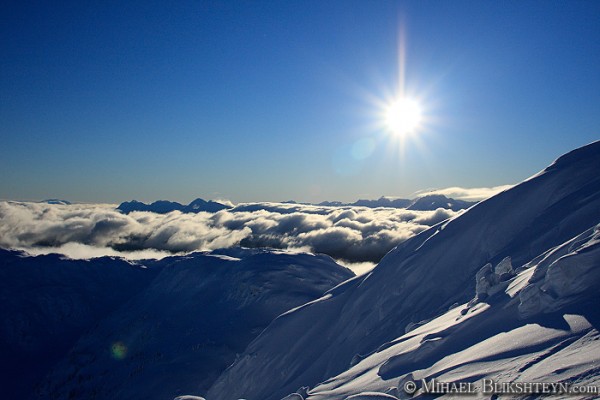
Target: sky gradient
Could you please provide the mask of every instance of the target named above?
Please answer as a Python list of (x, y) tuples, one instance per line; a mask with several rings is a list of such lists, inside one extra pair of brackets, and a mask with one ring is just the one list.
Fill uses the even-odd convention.
[[(39, 200), (53, 197), (85, 202), (118, 202), (134, 198), (143, 201), (165, 199), (188, 202), (197, 197), (243, 201), (312, 201), (375, 198), (383, 195), (409, 197), (417, 191), (430, 188), (494, 186), (519, 182), (546, 166), (559, 155), (600, 138), (600, 2), (353, 1), (179, 2), (175, 6), (153, 1), (107, 2), (97, 5), (63, 2), (59, 5), (24, 1), (1, 5), (0, 112), (0, 199)], [(399, 64), (404, 65), (404, 90), (421, 101), (426, 121), (418, 134), (401, 142), (381, 127), (381, 104), (392, 99), (399, 85)]]

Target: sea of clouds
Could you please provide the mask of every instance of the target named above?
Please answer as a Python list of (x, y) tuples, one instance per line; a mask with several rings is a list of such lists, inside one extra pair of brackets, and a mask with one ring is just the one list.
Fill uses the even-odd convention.
[(121, 256), (133, 259), (156, 258), (202, 250), (211, 250), (236, 246), (273, 248), (324, 253), (355, 269), (365, 269), (377, 262), (390, 250), (398, 244), (433, 225), (457, 214), (451, 210), (417, 211), (403, 209), (354, 207), (332, 207), (278, 203), (247, 203), (215, 213), (183, 213), (176, 211), (166, 214), (146, 212), (133, 212), (126, 215), (115, 209), (115, 205), (97, 204), (81, 204), (61, 205), (41, 203), (2, 201), (0, 205), (0, 247), (25, 250), (32, 254), (61, 253), (73, 258), (87, 258), (103, 256)]

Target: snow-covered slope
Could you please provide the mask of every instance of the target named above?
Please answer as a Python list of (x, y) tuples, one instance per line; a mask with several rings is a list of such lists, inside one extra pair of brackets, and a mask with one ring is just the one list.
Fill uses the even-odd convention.
[(307, 398), (312, 400), (341, 399), (366, 391), (385, 393), (401, 398), (410, 398), (403, 389), (405, 382), (437, 379), (441, 382), (472, 382), (480, 398), (483, 393), (482, 379), (489, 379), (499, 382), (531, 382), (566, 383), (597, 386), (600, 382), (600, 313), (597, 307), (600, 296), (597, 290), (600, 283), (600, 225), (553, 249), (523, 267), (510, 279), (493, 286), (493, 293), (483, 301), (474, 300), (453, 308), (439, 317), (412, 330), (379, 348), (376, 352), (341, 374), (324, 382), (312, 390)]
[[(520, 184), (472, 207), (464, 213), (432, 228), (403, 243), (389, 253), (371, 273), (345, 282), (320, 299), (279, 317), (256, 339), (250, 344), (244, 353), (216, 382), (206, 396), (210, 400), (248, 399), (264, 400), (279, 399), (303, 386), (313, 386), (341, 373), (381, 346), (404, 335), (407, 326), (442, 315), (454, 304), (466, 303), (476, 295), (476, 274), (487, 262), (495, 265), (509, 255), (515, 268), (528, 263), (577, 236), (600, 223), (600, 141), (566, 154), (540, 173)], [(513, 321), (506, 329), (515, 330), (516, 338), (546, 336), (547, 332), (522, 322), (515, 322), (513, 316), (518, 314), (518, 303), (515, 299), (500, 315), (488, 320), (489, 329), (484, 326), (464, 348), (471, 348), (499, 333), (497, 322)], [(428, 368), (447, 353), (436, 351), (435, 342), (446, 336), (437, 334), (426, 340), (422, 351), (411, 361), (396, 359), (380, 372), (394, 380), (411, 369)], [(594, 322), (579, 316), (559, 321), (560, 326), (579, 340), (589, 333)], [(581, 278), (570, 281), (568, 290), (560, 286), (565, 280), (556, 274), (577, 274), (573, 269), (548, 269), (546, 276), (558, 276), (557, 283), (548, 292), (576, 293), (582, 286)], [(579, 249), (588, 254), (585, 263), (591, 271), (599, 265), (598, 254), (588, 234), (586, 241), (592, 251)], [(558, 312), (568, 305), (581, 307), (591, 297), (587, 293), (583, 298), (575, 297), (572, 303), (554, 303)], [(452, 329), (450, 322), (460, 315), (460, 309), (455, 309), (435, 327)], [(597, 289), (599, 283), (596, 275), (591, 272), (583, 275), (583, 281)], [(352, 379), (354, 388), (369, 387), (366, 377), (355, 375)], [(520, 288), (535, 301), (536, 295), (544, 305), (547, 299), (533, 289)], [(482, 303), (467, 311), (476, 316), (488, 307)], [(463, 346), (450, 343), (448, 353)], [(321, 386), (319, 390), (327, 391), (331, 388)]]
[(315, 299), (340, 282), (352, 276), (350, 271), (338, 265), (329, 256), (320, 256), (235, 248), (207, 253), (196, 253), (133, 265), (118, 259), (107, 258), (78, 261), (65, 260), (55, 256), (26, 257), (16, 252), (1, 252), (0, 293), (3, 302), (0, 341), (2, 352), (2, 398), (85, 399), (172, 398), (181, 393), (204, 391), (266, 325), (280, 313)]
[(65, 259), (57, 255), (29, 257), (19, 252), (0, 250), (0, 370), (0, 397), (8, 399), (15, 398), (26, 398), (33, 387), (58, 360), (63, 357), (81, 335), (147, 286), (157, 273), (153, 268), (142, 268), (122, 260), (105, 257), (90, 261)]

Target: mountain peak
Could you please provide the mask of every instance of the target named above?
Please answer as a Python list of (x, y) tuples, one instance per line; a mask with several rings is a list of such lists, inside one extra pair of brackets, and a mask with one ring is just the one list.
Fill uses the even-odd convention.
[(468, 208), (477, 202), (470, 202), (462, 200), (457, 200), (449, 198), (441, 194), (426, 194), (415, 199), (407, 208), (408, 210), (431, 211), (440, 208), (449, 209), (455, 211)]
[(66, 200), (60, 199), (47, 199), (40, 202), (43, 203), (54, 205), (71, 205), (72, 203)]
[(591, 162), (597, 165), (600, 164), (600, 140), (593, 142), (571, 151), (559, 157), (549, 166), (544, 170), (546, 171), (558, 168), (567, 168), (582, 163)]

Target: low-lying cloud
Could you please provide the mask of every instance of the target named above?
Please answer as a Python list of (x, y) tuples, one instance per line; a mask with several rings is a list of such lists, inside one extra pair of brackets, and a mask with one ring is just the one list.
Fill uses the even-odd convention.
[(421, 191), (416, 194), (420, 196), (435, 194), (439, 194), (451, 198), (469, 201), (478, 201), (486, 199), (495, 195), (505, 190), (510, 189), (514, 185), (500, 185), (502, 186), (489, 187), (473, 188), (451, 187), (440, 189)]
[(435, 224), (458, 213), (449, 210), (419, 211), (387, 208), (335, 207), (273, 203), (252, 203), (239, 205), (232, 209), (211, 213), (186, 214), (176, 211), (166, 214), (135, 212), (125, 215), (116, 210), (113, 205), (54, 205), (42, 203), (0, 202), (0, 247), (23, 249), (35, 254), (57, 252), (75, 258), (85, 258), (106, 255), (133, 258), (159, 258), (167, 255), (238, 246), (302, 250), (323, 253), (348, 263), (368, 263), (377, 262), (396, 245)]

